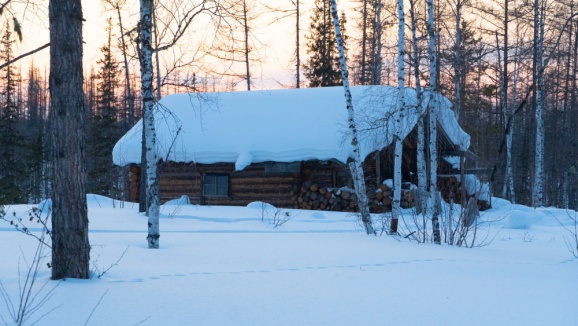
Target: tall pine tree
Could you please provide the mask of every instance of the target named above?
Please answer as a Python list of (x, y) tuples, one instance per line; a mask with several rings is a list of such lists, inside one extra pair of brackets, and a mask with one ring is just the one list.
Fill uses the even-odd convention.
[[(26, 196), (23, 185), (26, 173), (24, 166), (21, 161), (24, 153), (24, 139), (18, 129), (18, 104), (17, 83), (20, 78), (12, 66), (9, 65), (2, 70), (1, 78), (3, 83), (0, 88), (0, 187), (0, 204), (22, 203), (26, 201)], [(14, 42), (9, 24), (7, 23), (5, 27), (5, 31), (0, 41), (1, 48), (0, 53), (0, 61), (7, 62), (14, 58), (12, 48)]]
[(32, 65), (29, 69), (27, 82), (26, 115), (27, 119), (26, 124), (26, 140), (28, 144), (28, 153), (26, 162), (27, 174), (27, 181), (29, 201), (34, 203), (39, 201), (48, 195), (48, 155), (45, 122), (47, 107), (47, 96), (45, 92), (44, 82), (41, 77), (39, 69)]
[[(307, 37), (307, 53), (311, 56), (304, 65), (304, 75), (308, 78), (310, 87), (322, 87), (343, 85), (339, 64), (339, 54), (337, 50), (337, 45), (330, 8), (330, 0), (315, 0), (314, 8), (311, 18), (310, 33)], [(342, 13), (341, 22), (342, 33), (344, 33), (345, 17)]]
[(111, 21), (109, 18), (108, 23), (108, 37), (107, 44), (101, 48), (103, 57), (97, 62), (100, 66), (96, 78), (98, 83), (96, 89), (96, 106), (94, 115), (90, 118), (90, 125), (88, 143), (88, 176), (87, 191), (93, 193), (109, 196), (115, 196), (114, 187), (116, 178), (112, 161), (112, 148), (116, 142), (120, 137), (121, 130), (118, 121), (118, 103), (115, 91), (119, 88), (120, 83), (119, 79), (120, 73), (119, 64), (115, 59), (111, 50)]

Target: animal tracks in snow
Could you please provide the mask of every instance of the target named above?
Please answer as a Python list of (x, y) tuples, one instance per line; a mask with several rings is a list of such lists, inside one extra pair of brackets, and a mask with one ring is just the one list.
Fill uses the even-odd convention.
[[(395, 265), (418, 264), (429, 264), (437, 262), (464, 263), (471, 263), (482, 264), (486, 262), (479, 260), (473, 260), (469, 261), (450, 259), (414, 259), (410, 260), (387, 261), (375, 263), (354, 264), (332, 265), (307, 266), (301, 267), (292, 267), (269, 269), (249, 269), (237, 271), (227, 271), (211, 272), (199, 271), (184, 273), (165, 274), (149, 276), (148, 278), (135, 278), (127, 280), (110, 280), (109, 283), (134, 282), (143, 282), (147, 280), (154, 281), (173, 278), (198, 277), (220, 275), (252, 275), (264, 273), (288, 273), (309, 272), (313, 270), (322, 271), (348, 270), (371, 271), (377, 271), (384, 270), (389, 266)], [(513, 262), (487, 262), (494, 264), (513, 264)]]

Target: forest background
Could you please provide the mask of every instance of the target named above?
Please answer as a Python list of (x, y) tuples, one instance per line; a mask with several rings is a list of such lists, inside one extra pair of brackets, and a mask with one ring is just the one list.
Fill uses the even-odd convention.
[[(537, 127), (537, 105), (538, 61), (543, 64), (544, 175), (541, 204), (578, 209), (578, 111), (576, 79), (578, 72), (578, 20), (572, 19), (578, 10), (576, 0), (504, 0), (498, 1), (436, 0), (438, 89), (453, 102), (459, 122), (472, 137), (471, 150), (488, 169), (485, 176), (491, 183), (494, 194), (518, 203), (533, 204)], [(297, 1), (198, 1), (156, 1), (154, 45), (159, 49), (154, 56), (156, 99), (175, 92), (216, 91), (339, 85), (339, 69), (331, 19), (327, 14), (328, 0)], [(84, 36), (86, 130), (88, 137), (88, 192), (126, 199), (125, 170), (112, 166), (111, 149), (117, 139), (142, 116), (137, 50), (138, 2), (130, 0), (83, 1), (85, 17)], [(50, 196), (48, 123), (47, 54), (38, 52), (0, 70), (0, 199), (0, 204), (36, 202)], [(354, 85), (395, 84), (397, 67), (397, 0), (359, 0), (339, 2), (344, 22), (349, 67)], [(48, 41), (46, 1), (1, 1), (3, 22), (0, 46), (0, 65), (44, 44)], [(421, 86), (428, 87), (427, 76), (429, 67), (426, 1), (408, 0), (406, 4), (406, 49), (412, 49), (415, 42), (417, 52), (409, 51), (404, 54), (408, 87), (415, 86), (414, 72), (418, 70)], [(221, 10), (213, 10), (216, 2)]]

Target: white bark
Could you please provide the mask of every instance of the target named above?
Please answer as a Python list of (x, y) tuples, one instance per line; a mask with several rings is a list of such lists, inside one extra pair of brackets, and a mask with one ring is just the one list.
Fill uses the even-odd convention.
[[(428, 105), (429, 109), (429, 161), (430, 165), (429, 182), (429, 189), (431, 197), (430, 203), (434, 206), (438, 197), (437, 193), (437, 118), (436, 114), (437, 108), (437, 62), (435, 45), (436, 37), (434, 22), (434, 7), (433, 0), (427, 0), (428, 19), (429, 49), (430, 73), (430, 100)], [(441, 244), (441, 238), (439, 222), (437, 211), (434, 207), (430, 207), (430, 211), (432, 215), (432, 226), (434, 239), (434, 243)]]
[(356, 192), (358, 203), (358, 207), (361, 217), (362, 222), (365, 228), (367, 234), (375, 234), (372, 224), (371, 216), (369, 212), (368, 198), (365, 186), (365, 180), (363, 170), (363, 162), (361, 158), (356, 125), (354, 117), (354, 111), (352, 97), (350, 90), (348, 75), (342, 35), (341, 33), (339, 19), (337, 11), (336, 0), (331, 0), (331, 12), (333, 19), (340, 58), (340, 66), (342, 75), (345, 97), (346, 105), (348, 113), (348, 122), (350, 131), (352, 136), (353, 156), (349, 164)]
[[(398, 92), (396, 110), (400, 117), (404, 117), (405, 103), (405, 71), (404, 67), (405, 45), (405, 21), (403, 0), (398, 0), (398, 53), (397, 57), (398, 61)], [(403, 144), (402, 136), (396, 133), (395, 138), (394, 172), (394, 182), (392, 208), (392, 220), (390, 229), (390, 233), (394, 234), (397, 233), (397, 228), (399, 216), (401, 215), (401, 207), (400, 203), (401, 199), (401, 180), (402, 176), (401, 169), (402, 164)]]
[[(425, 156), (425, 136), (424, 115), (422, 114), (418, 120), (417, 127), (417, 152), (416, 156), (417, 164), (418, 188), (423, 195), (426, 192), (428, 183), (427, 178), (427, 168)], [(415, 4), (416, 0), (410, 0), (410, 10), (411, 24), (413, 61), (414, 71), (415, 87), (417, 95), (417, 99), (418, 107), (420, 107), (423, 99), (421, 86), (419, 66), (420, 66), (417, 31), (417, 20), (415, 14)], [(426, 238), (426, 226), (425, 211), (422, 211), (422, 242), (425, 242)], [(421, 201), (420, 207), (426, 207), (427, 198), (424, 196), (416, 196), (416, 199)]]
[(157, 178), (157, 167), (156, 136), (155, 129), (153, 85), (152, 87), (153, 76), (152, 53), (152, 15), (153, 5), (152, 0), (140, 0), (139, 48), (140, 52), (139, 56), (141, 73), (141, 91), (144, 116), (143, 123), (146, 152), (147, 193), (148, 213), (148, 234), (147, 239), (149, 248), (159, 248), (159, 239), (160, 235), (159, 228), (159, 200)]
[(544, 130), (543, 107), (543, 56), (544, 22), (541, 16), (542, 15), (542, 11), (539, 5), (540, 0), (535, 0), (534, 7), (534, 28), (538, 30), (535, 31), (535, 43), (536, 79), (536, 137), (535, 160), (534, 183), (533, 188), (532, 203), (534, 207), (542, 206), (543, 190), (543, 176), (544, 154)]

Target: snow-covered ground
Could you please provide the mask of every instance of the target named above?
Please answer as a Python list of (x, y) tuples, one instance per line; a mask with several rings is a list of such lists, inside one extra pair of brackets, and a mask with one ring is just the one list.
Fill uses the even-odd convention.
[[(101, 277), (88, 280), (49, 281), (48, 257), (41, 267), (33, 293), (48, 283), (35, 299), (40, 302), (45, 292), (57, 285), (48, 301), (30, 317), (28, 325), (39, 319), (37, 325), (85, 325), (133, 325), (578, 325), (578, 260), (568, 251), (564, 238), (568, 233), (557, 220), (570, 227), (574, 215), (558, 209), (534, 209), (494, 199), (494, 208), (482, 214), (482, 224), (479, 236), (486, 246), (468, 248), (422, 244), (388, 236), (367, 236), (353, 216), (342, 213), (311, 211), (265, 211), (255, 204), (245, 207), (213, 207), (186, 205), (162, 206), (160, 250), (147, 249), (145, 217), (131, 204), (120, 205), (105, 198), (89, 196), (91, 258), (94, 270), (105, 270), (119, 261)], [(13, 304), (18, 305), (18, 289), (27, 271), (25, 259), (30, 263), (37, 244), (35, 239), (17, 232), (9, 224), (1, 222), (0, 227), (0, 245), (1, 249), (0, 279)], [(9, 214), (15, 212), (26, 220), (29, 206), (8, 206)], [(6, 305), (0, 298), (0, 315), (9, 326), (11, 319)], [(291, 218), (280, 227), (273, 227), (271, 219), (287, 217)]]

